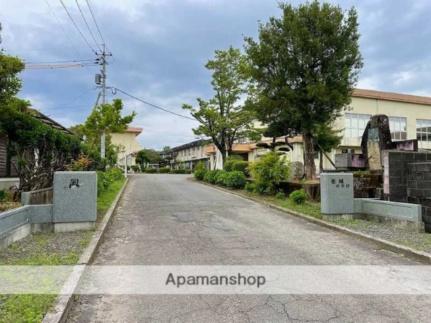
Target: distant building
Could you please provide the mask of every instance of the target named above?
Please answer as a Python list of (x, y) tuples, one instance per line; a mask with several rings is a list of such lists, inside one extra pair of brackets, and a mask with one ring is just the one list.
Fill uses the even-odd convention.
[[(378, 91), (371, 90), (355, 89), (352, 95), (352, 99), (350, 104), (335, 121), (333, 125), (334, 129), (341, 130), (342, 140), (340, 146), (330, 152), (327, 156), (322, 156), (323, 168), (329, 170), (334, 168), (330, 160), (334, 161), (336, 154), (347, 152), (361, 153), (360, 143), (367, 123), (372, 115), (384, 114), (389, 117), (391, 135), (393, 141), (409, 139), (417, 139), (419, 150), (431, 150), (431, 97), (420, 96)], [(194, 166), (193, 160), (205, 160), (211, 169), (221, 169), (222, 161), (221, 154), (213, 144), (206, 142), (201, 150), (196, 150), (196, 141), (176, 148), (176, 162)], [(233, 154), (241, 156), (244, 160), (253, 161), (269, 151), (257, 143), (241, 141), (233, 145)], [(298, 162), (303, 164), (304, 156), (302, 135), (287, 139), (288, 143), (285, 155), (292, 162)], [(316, 152), (315, 159), (316, 166), (319, 165), (320, 154)], [(272, 138), (263, 138), (261, 143), (272, 142)], [(278, 141), (286, 139), (278, 138)], [(319, 173), (319, 167), (315, 168)]]
[(179, 146), (172, 148), (170, 156), (171, 164), (171, 168), (177, 169), (182, 168), (189, 169), (193, 169), (199, 161), (203, 162), (208, 165), (209, 158), (205, 151), (205, 147), (210, 141), (201, 139)]
[(136, 155), (139, 151), (143, 149), (137, 140), (137, 137), (142, 133), (143, 129), (136, 127), (130, 127), (122, 133), (111, 133), (111, 143), (119, 148), (117, 164), (120, 166), (124, 166), (125, 160), (126, 155), (127, 157), (127, 165), (131, 166), (136, 164)]

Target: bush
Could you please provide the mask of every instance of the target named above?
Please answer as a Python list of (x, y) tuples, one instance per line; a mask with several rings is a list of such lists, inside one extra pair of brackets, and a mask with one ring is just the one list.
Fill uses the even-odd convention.
[(219, 172), (222, 172), (219, 170), (208, 170), (204, 176), (204, 181), (209, 182), (207, 183), (215, 184), (216, 182), (216, 178)]
[(205, 164), (203, 162), (199, 162), (196, 166), (194, 172), (194, 177), (198, 180), (202, 181), (204, 178), (206, 174), (207, 170)]
[(289, 196), (290, 199), (296, 204), (302, 204), (306, 201), (307, 197), (307, 195), (304, 189), (299, 189), (301, 190), (296, 190), (292, 192)]
[(218, 170), (215, 176), (215, 184), (224, 186), (225, 184), (227, 173), (226, 171), (222, 170)]
[(283, 199), (287, 196), (282, 192), (276, 192), (278, 193), (274, 196), (278, 199)]
[(239, 189), (244, 187), (246, 183), (246, 178), (243, 172), (239, 171), (232, 171), (230, 172), (226, 172), (224, 176), (223, 177), (223, 184), (228, 187), (231, 188)]
[(250, 182), (247, 182), (245, 185), (244, 189), (248, 192), (253, 193), (251, 192), (255, 192), (256, 188), (255, 184)]
[(275, 194), (278, 186), (281, 181), (288, 179), (289, 175), (289, 167), (288, 163), (275, 152), (271, 152), (261, 157), (258, 161), (256, 161), (250, 165), (250, 171), (253, 178), (255, 182), (256, 187), (256, 191), (261, 194)]
[(242, 160), (240, 157), (236, 156), (232, 156), (228, 157), (224, 165), (224, 169), (228, 172), (234, 171), (238, 171), (243, 172), (247, 177), (249, 174), (248, 170), (249, 164), (247, 161)]
[(179, 168), (181, 169), (174, 169), (170, 171), (170, 173), (175, 174), (190, 174), (191, 172), (191, 170), (187, 169)]
[(149, 174), (153, 174), (157, 173), (157, 169), (153, 168), (146, 168), (142, 171), (145, 173)]
[(98, 195), (108, 189), (110, 185), (114, 182), (122, 179), (124, 175), (122, 170), (118, 168), (111, 168), (104, 172), (100, 171), (97, 172), (97, 183)]
[(140, 172), (140, 167), (137, 165), (132, 165), (131, 168), (133, 171), (133, 172), (138, 173)]
[(164, 167), (159, 169), (159, 173), (164, 174), (166, 174), (170, 173), (171, 169), (168, 167)]
[(6, 198), (6, 192), (4, 190), (0, 190), (0, 202), (4, 201)]

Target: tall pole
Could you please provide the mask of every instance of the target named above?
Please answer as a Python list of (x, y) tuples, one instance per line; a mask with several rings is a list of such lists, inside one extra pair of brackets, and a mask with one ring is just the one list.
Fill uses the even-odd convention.
[[(111, 55), (106, 53), (106, 47), (104, 43), (102, 46), (103, 50), (101, 54), (100, 54), (101, 76), (101, 88), (102, 104), (106, 104), (106, 77), (107, 79), (106, 70), (106, 64), (107, 66), (106, 56)], [(105, 129), (103, 129), (101, 137), (101, 150), (100, 155), (103, 160), (106, 156), (106, 134)]]

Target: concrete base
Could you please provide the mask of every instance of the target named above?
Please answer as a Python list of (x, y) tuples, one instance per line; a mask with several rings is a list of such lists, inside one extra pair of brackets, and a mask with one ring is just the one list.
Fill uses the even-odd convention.
[(55, 223), (54, 226), (54, 233), (63, 232), (81, 231), (84, 230), (91, 230), (95, 228), (96, 222), (77, 222), (71, 223)]
[(13, 243), (26, 237), (30, 234), (31, 234), (31, 228), (32, 230), (31, 224), (25, 224), (21, 226), (7, 233), (7, 235), (1, 236), (0, 237), (0, 249), (6, 248), (8, 246)]
[(51, 223), (35, 223), (37, 224), (32, 224), (32, 233), (46, 233), (53, 232), (54, 230), (54, 225)]
[(0, 190), (8, 190), (12, 187), (15, 186), (19, 186), (19, 178), (0, 178)]

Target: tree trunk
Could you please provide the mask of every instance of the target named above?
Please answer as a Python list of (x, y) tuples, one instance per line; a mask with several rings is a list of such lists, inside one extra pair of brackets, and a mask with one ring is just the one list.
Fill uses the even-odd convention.
[(312, 135), (309, 133), (305, 133), (304, 135), (303, 133), (304, 151), (304, 164), (306, 179), (316, 179), (316, 169), (314, 159), (314, 148)]

